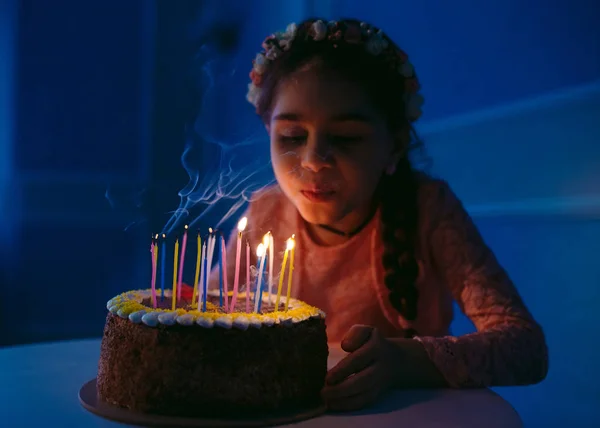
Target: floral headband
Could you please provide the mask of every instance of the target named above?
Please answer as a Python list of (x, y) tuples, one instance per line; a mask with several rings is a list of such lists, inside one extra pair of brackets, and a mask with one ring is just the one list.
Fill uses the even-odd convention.
[[(342, 43), (349, 44), (361, 45), (373, 56), (380, 57), (403, 78), (405, 90), (404, 99), (406, 116), (410, 123), (416, 121), (422, 114), (421, 108), (424, 102), (422, 95), (418, 93), (420, 86), (412, 64), (408, 61), (408, 57), (404, 52), (393, 45), (382, 31), (366, 23), (357, 24), (345, 22), (332, 21), (326, 23), (320, 19), (312, 23), (308, 31), (308, 37), (316, 41), (328, 41), (335, 47)], [(297, 25), (293, 23), (288, 25), (285, 32), (276, 33), (267, 37), (262, 44), (263, 51), (257, 54), (253, 62), (253, 68), (250, 74), (251, 82), (248, 86), (247, 100), (256, 107), (260, 96), (263, 76), (272, 62), (277, 60), (285, 51), (289, 50), (297, 34)]]

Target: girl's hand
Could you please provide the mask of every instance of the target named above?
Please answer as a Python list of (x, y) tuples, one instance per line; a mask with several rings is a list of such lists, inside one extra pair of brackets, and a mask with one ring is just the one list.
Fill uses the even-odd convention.
[(376, 328), (363, 325), (355, 325), (348, 331), (340, 346), (345, 351), (350, 353), (328, 372), (322, 395), (328, 406), (331, 410), (347, 411), (360, 409), (374, 403), (382, 393), (389, 389), (394, 379), (394, 371), (398, 364), (397, 349), (394, 345), (380, 335)]

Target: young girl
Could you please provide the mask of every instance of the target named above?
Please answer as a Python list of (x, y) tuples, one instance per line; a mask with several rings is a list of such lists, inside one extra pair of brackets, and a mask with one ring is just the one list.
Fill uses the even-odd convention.
[[(311, 19), (267, 38), (254, 61), (248, 98), (264, 122), (270, 140), (271, 159), (277, 183), (254, 197), (245, 215), (248, 219), (247, 235), (254, 248), (269, 230), (281, 251), (287, 238), (296, 234), (296, 248), (292, 295), (325, 311), (329, 342), (339, 342), (348, 355), (328, 373), (323, 396), (333, 410), (353, 410), (374, 402), (385, 390), (395, 387), (473, 387), (532, 384), (543, 380), (549, 367), (544, 333), (528, 311), (513, 284), (479, 234), (468, 214), (447, 184), (416, 171), (409, 159), (409, 152), (420, 145), (411, 126), (421, 113), (422, 100), (416, 75), (404, 52), (377, 28), (354, 20), (331, 22)], [(454, 299), (479, 331), (458, 338), (449, 334)], [(228, 249), (228, 260), (235, 259), (235, 230)], [(281, 254), (276, 254), (275, 266), (281, 266)]]

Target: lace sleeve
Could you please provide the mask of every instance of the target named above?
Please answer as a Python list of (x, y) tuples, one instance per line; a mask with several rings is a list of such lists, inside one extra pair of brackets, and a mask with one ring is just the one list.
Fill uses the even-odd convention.
[(418, 337), (431, 359), (452, 387), (475, 387), (530, 384), (539, 382), (545, 378), (548, 367), (547, 347), (542, 330), (532, 317), (507, 274), (483, 240), (472, 220), (458, 199), (446, 183), (441, 183), (423, 207), (437, 218), (430, 224), (429, 241), (431, 254), (440, 279), (445, 282), (461, 309), (472, 321), (478, 332), (458, 337)]

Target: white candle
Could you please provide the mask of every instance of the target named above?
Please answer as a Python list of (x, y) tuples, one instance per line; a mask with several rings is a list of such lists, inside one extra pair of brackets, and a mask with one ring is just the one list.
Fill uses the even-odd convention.
[(237, 245), (236, 252), (236, 258), (234, 282), (232, 298), (229, 312), (234, 312), (238, 294), (239, 284), (239, 279), (241, 259), (241, 254), (242, 234), (245, 229), (247, 225), (247, 218), (243, 217), (238, 223)]
[(216, 236), (213, 232), (213, 228), (209, 228), (209, 233), (207, 249), (207, 258), (206, 256), (207, 261), (205, 277), (205, 281), (208, 283), (210, 279), (210, 273), (212, 268), (212, 264), (214, 252), (214, 249), (216, 241)]

